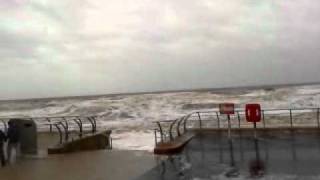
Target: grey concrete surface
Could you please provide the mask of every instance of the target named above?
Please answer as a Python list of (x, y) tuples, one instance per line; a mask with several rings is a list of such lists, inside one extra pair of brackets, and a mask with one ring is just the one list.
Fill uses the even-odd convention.
[(146, 152), (128, 151), (114, 151), (103, 150), (99, 151), (95, 151), (78, 153), (59, 155), (51, 155), (44, 158), (24, 158), (20, 159), (15, 163), (2, 168), (0, 166), (0, 179), (3, 180), (130, 180), (140, 175), (155, 166), (156, 162), (154, 156), (151, 154)]
[(283, 134), (279, 136), (274, 134), (264, 135), (260, 135), (257, 140), (250, 136), (246, 136), (234, 135), (231, 141), (226, 136), (220, 136), (216, 134), (205, 133), (201, 135), (197, 135), (186, 147), (182, 153), (171, 157), (167, 160), (162, 161), (159, 165), (135, 180), (189, 180), (234, 179), (320, 179), (320, 136), (317, 134), (301, 135), (303, 134)]
[(51, 133), (38, 133), (38, 146), (39, 150), (37, 156), (21, 156), (14, 162), (4, 167), (0, 167), (0, 180), (129, 180), (139, 176), (156, 166), (157, 160), (158, 157), (154, 156), (151, 152), (139, 151), (102, 150), (96, 151), (91, 151), (58, 155), (48, 155), (45, 149), (49, 146), (52, 146), (58, 143), (59, 134)]

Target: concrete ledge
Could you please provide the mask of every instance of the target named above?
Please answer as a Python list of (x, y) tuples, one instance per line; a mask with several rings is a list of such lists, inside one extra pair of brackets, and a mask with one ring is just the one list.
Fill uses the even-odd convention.
[(157, 144), (155, 148), (154, 149), (154, 154), (173, 154), (181, 152), (181, 151), (186, 144), (195, 136), (195, 133), (191, 132), (188, 132), (178, 137), (171, 142), (161, 143)]
[(75, 152), (82, 151), (95, 150), (102, 149), (106, 149), (111, 146), (110, 145), (109, 139), (111, 132), (111, 130), (101, 132), (78, 139), (68, 142), (62, 144), (51, 148), (48, 148), (48, 154), (58, 154)]

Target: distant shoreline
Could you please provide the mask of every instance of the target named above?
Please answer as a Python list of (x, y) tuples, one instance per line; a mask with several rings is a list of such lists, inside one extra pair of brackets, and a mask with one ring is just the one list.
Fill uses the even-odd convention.
[(235, 90), (239, 91), (244, 90), (252, 90), (278, 88), (290, 87), (301, 86), (311, 86), (320, 85), (320, 82), (309, 82), (305, 83), (298, 83), (278, 84), (260, 85), (244, 86), (240, 86), (216, 88), (205, 88), (187, 89), (173, 90), (157, 91), (147, 92), (149, 91), (143, 92), (114, 93), (108, 94), (87, 95), (69, 96), (48, 97), (38, 98), (12, 99), (4, 100), (0, 100), (0, 102), (19, 102), (36, 100), (41, 101), (55, 100), (72, 99), (80, 99), (78, 98), (87, 99), (100, 97), (104, 97), (125, 96), (132, 95), (153, 94), (164, 94), (169, 93), (190, 92), (208, 92), (208, 91), (212, 92), (231, 91)]

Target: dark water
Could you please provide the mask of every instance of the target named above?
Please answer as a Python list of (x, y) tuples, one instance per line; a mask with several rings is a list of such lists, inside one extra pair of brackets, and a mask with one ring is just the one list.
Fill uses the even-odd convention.
[(188, 144), (183, 152), (179, 155), (173, 156), (159, 164), (158, 166), (137, 179), (160, 179), (164, 180), (171, 179), (192, 179), (196, 180), (209, 179), (320, 179), (320, 136), (316, 135), (297, 135), (291, 134), (283, 136), (271, 136), (269, 135), (261, 136), (256, 140), (251, 137), (234, 136), (230, 142), (227, 137), (219, 137), (219, 135), (209, 134), (204, 134), (196, 137)]

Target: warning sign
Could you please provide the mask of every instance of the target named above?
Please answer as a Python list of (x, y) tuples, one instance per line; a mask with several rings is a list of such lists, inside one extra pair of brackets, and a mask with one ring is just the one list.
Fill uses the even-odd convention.
[(224, 104), (220, 104), (219, 107), (220, 114), (223, 114), (230, 115), (235, 113), (235, 107), (234, 103), (222, 103)]

